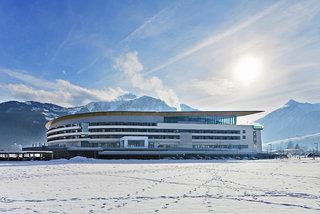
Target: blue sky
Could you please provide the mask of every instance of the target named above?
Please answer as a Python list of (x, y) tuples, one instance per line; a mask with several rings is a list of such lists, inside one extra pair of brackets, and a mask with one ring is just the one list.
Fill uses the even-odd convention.
[[(148, 0), (142, 1), (83, 1), (79, 0), (69, 1), (35, 1), (1, 0), (0, 8), (0, 101), (15, 100), (33, 100), (45, 102), (51, 102), (65, 106), (81, 105), (91, 101), (110, 100), (129, 91), (139, 95), (149, 95), (163, 99), (173, 106), (185, 103), (204, 110), (257, 109), (269, 111), (283, 104), (291, 98), (307, 102), (320, 102), (320, 4), (319, 0), (293, 1), (252, 1), (248, 0), (220, 1), (209, 0), (155, 1)], [(251, 82), (237, 79), (234, 72), (240, 60), (249, 56), (258, 60), (261, 65), (258, 76)], [(242, 77), (251, 75), (254, 73), (243, 73)]]

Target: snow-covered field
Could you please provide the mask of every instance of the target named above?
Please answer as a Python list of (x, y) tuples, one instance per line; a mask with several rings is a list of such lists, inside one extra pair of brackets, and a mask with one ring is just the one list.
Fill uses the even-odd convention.
[(0, 212), (11, 213), (146, 213), (295, 213), (320, 213), (320, 160), (305, 159), (273, 160), (226, 160), (222, 161), (172, 160), (153, 160), (148, 161), (136, 160), (89, 160), (76, 158), (70, 161), (62, 160), (43, 162), (0, 162)]

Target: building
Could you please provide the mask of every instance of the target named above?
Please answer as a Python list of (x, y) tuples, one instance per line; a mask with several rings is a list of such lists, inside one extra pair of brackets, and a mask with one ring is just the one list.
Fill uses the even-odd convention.
[(237, 117), (259, 113), (262, 111), (223, 111), (155, 112), (120, 111), (122, 112), (100, 112), (86, 113), (63, 116), (50, 121), (46, 124), (47, 132), (47, 148), (65, 148), (69, 151), (96, 151), (96, 155), (102, 156), (127, 155), (156, 155), (195, 154), (204, 154), (208, 155), (217, 154), (254, 154), (261, 153), (262, 148), (261, 143), (261, 134), (262, 126), (256, 125), (237, 125)]

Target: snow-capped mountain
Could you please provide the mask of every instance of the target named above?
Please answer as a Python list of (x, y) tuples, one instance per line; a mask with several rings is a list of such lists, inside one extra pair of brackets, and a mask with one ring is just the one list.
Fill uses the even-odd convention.
[[(272, 149), (273, 150), (280, 150), (289, 149), (291, 143), (291, 148), (295, 148), (297, 144), (299, 148), (305, 150), (303, 151), (307, 151), (318, 150), (316, 149), (320, 147), (320, 133), (317, 133), (313, 134), (296, 137), (293, 137), (285, 139), (278, 140), (269, 142), (266, 144), (264, 144), (264, 150)], [(271, 145), (272, 148), (271, 149), (269, 145)]]
[(122, 96), (117, 99), (113, 101), (105, 102), (92, 102), (82, 107), (81, 112), (86, 112), (107, 111), (176, 111), (176, 108), (168, 106), (164, 101), (152, 97), (146, 96), (138, 97), (131, 99), (125, 98)]
[[(162, 100), (148, 96), (137, 97), (136, 95), (129, 93), (119, 97), (115, 100), (107, 102), (92, 102), (86, 105), (82, 106), (67, 108), (52, 104), (29, 101), (25, 102), (10, 101), (8, 102), (0, 103), (0, 149), (8, 149), (10, 144), (11, 145), (15, 143), (25, 145), (44, 143), (46, 140), (46, 131), (44, 126), (46, 122), (60, 116), (69, 114), (104, 111), (176, 111), (177, 109), (168, 105)], [(184, 104), (181, 104), (181, 111), (194, 111), (198, 110)]]
[(320, 104), (302, 103), (291, 99), (282, 107), (270, 113), (264, 117), (256, 121), (261, 124), (265, 127), (262, 133), (263, 141), (265, 143), (272, 141), (284, 139), (309, 135), (313, 134), (320, 133)]

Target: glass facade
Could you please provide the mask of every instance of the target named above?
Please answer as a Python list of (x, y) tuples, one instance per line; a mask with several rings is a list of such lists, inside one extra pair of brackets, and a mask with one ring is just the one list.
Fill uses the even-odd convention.
[(164, 117), (164, 123), (186, 123), (205, 124), (218, 124), (235, 125), (236, 123), (236, 116), (176, 116), (174, 117)]
[(81, 131), (84, 132), (88, 132), (89, 128), (88, 130), (89, 124), (90, 123), (80, 123)]

